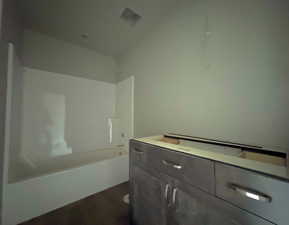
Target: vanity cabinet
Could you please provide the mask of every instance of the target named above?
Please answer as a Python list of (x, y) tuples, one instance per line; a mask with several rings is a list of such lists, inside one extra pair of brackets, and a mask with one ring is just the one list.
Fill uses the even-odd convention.
[[(148, 144), (132, 140), (130, 143), (130, 196), (131, 202), (130, 206), (131, 212), (131, 221), (133, 225), (273, 225), (268, 220), (264, 219), (225, 201), (215, 195), (215, 162), (176, 152)], [(191, 182), (188, 178), (192, 179)]]

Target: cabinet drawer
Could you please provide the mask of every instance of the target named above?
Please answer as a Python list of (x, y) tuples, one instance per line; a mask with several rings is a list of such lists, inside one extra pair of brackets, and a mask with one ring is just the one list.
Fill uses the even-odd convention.
[(210, 203), (209, 210), (208, 208), (209, 213), (210, 223), (208, 224), (223, 225), (272, 225), (274, 224), (264, 219), (259, 217), (239, 208), (219, 199), (215, 198), (215, 201)]
[(221, 198), (226, 200), (242, 208), (258, 215), (280, 225), (288, 224), (289, 218), (288, 210), (289, 194), (289, 183), (285, 182), (250, 171), (219, 163), (216, 163), (216, 195)]
[(190, 156), (191, 155), (164, 149), (159, 147), (149, 153), (149, 159), (150, 165), (160, 172), (168, 175), (177, 179), (185, 182), (203, 190), (210, 193), (214, 193), (214, 165), (212, 161), (196, 157)]
[(150, 145), (132, 140), (130, 142), (130, 163), (136, 165), (143, 167), (147, 165), (148, 161), (148, 153), (150, 149)]
[(201, 225), (205, 224), (214, 225), (274, 225), (268, 221), (239, 208), (229, 203), (210, 194), (204, 192), (196, 188), (191, 187), (181, 182), (177, 182), (175, 185), (176, 190), (174, 207), (175, 209), (174, 218), (170, 224), (174, 225), (176, 224), (189, 225), (196, 224)]

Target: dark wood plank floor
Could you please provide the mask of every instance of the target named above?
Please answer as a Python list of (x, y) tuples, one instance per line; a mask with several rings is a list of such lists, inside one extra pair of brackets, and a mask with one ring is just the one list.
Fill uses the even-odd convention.
[(122, 202), (123, 196), (128, 193), (128, 183), (124, 183), (109, 189), (76, 202), (31, 220), (20, 224), (23, 225), (129, 225), (128, 207), (129, 206)]

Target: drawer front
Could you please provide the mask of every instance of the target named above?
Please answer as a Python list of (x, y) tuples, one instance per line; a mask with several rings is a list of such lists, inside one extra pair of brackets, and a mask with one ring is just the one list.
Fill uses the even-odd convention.
[(219, 199), (215, 198), (217, 199), (215, 201), (210, 203), (210, 206), (208, 210), (209, 216), (209, 224), (216, 225), (272, 225), (274, 224), (266, 220), (259, 217), (239, 208)]
[(289, 183), (285, 182), (250, 171), (219, 163), (216, 163), (216, 195), (221, 198), (226, 200), (242, 208), (280, 225), (288, 224), (289, 218), (288, 208), (289, 200)]
[(214, 164), (212, 161), (192, 156), (178, 152), (173, 151), (162, 148), (159, 148), (149, 153), (149, 162), (152, 167), (156, 170), (182, 181), (192, 185), (205, 191), (210, 193), (214, 193)]
[(148, 162), (148, 153), (150, 150), (150, 145), (132, 140), (130, 142), (130, 163), (133, 165), (137, 165), (142, 167), (146, 167)]
[(273, 225), (273, 223), (268, 222), (268, 221), (250, 213), (235, 206), (210, 194), (204, 192), (196, 188), (187, 185), (181, 182), (176, 182), (175, 187), (177, 188), (174, 207), (176, 212), (171, 214), (176, 219), (171, 219), (169, 224), (176, 225), (174, 224), (190, 225), (194, 224), (201, 225), (205, 224), (208, 225)]

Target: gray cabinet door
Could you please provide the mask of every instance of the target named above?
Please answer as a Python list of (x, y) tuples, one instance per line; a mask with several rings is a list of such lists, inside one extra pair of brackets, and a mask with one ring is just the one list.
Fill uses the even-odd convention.
[(193, 191), (189, 185), (185, 185), (181, 184), (177, 181), (174, 182), (174, 187), (172, 190), (170, 203), (167, 210), (168, 225), (208, 225), (209, 220), (207, 208), (207, 202), (204, 196), (205, 194), (202, 192), (197, 193)]
[(133, 166), (131, 169), (131, 178), (130, 182), (131, 188), (130, 194), (131, 206), (131, 219), (132, 224), (137, 225), (165, 225), (165, 206), (164, 208), (165, 201), (164, 196), (166, 184), (159, 178), (151, 174), (137, 166)]

